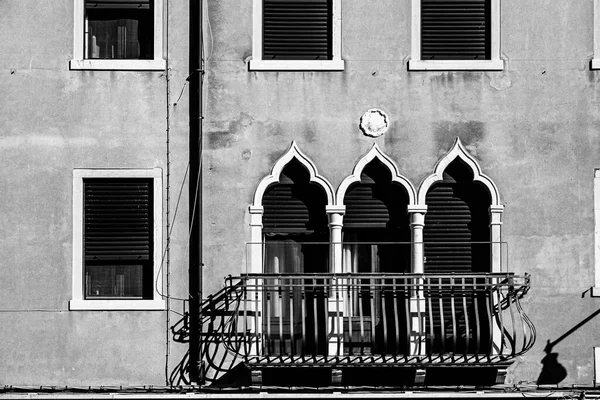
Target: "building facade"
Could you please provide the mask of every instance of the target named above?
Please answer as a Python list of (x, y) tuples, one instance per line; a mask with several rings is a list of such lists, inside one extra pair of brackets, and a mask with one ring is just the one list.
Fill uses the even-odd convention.
[[(232, 0), (199, 2), (198, 15), (190, 15), (190, 3), (167, 0), (94, 0), (26, 1), (8, 0), (0, 3), (0, 62), (2, 74), (1, 146), (4, 161), (0, 296), (0, 344), (4, 357), (0, 383), (15, 385), (115, 386), (205, 384), (412, 386), (522, 384), (594, 385), (600, 258), (597, 253), (599, 119), (600, 0), (553, 3), (537, 1), (321, 0), (310, 1)], [(194, 68), (194, 35), (199, 35), (200, 68)], [(200, 248), (202, 260), (197, 269), (188, 256)], [(195, 119), (201, 121), (197, 142), (190, 129)], [(26, 21), (39, 21), (34, 38)], [(198, 195), (188, 193), (198, 181)]]

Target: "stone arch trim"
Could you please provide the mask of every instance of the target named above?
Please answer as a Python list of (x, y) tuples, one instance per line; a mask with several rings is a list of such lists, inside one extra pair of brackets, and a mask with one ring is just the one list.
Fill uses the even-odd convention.
[(382, 152), (378, 145), (375, 142), (368, 153), (359, 160), (354, 167), (352, 174), (344, 179), (338, 188), (336, 194), (336, 205), (343, 205), (344, 198), (347, 191), (352, 184), (361, 181), (361, 175), (366, 165), (375, 159), (379, 160), (391, 173), (392, 177), (392, 182), (401, 185), (407, 192), (409, 200), (409, 206), (416, 204), (416, 192), (414, 187), (409, 180), (400, 174), (397, 166), (392, 159)]
[(492, 209), (501, 207), (499, 191), (497, 187), (494, 183), (487, 175), (483, 174), (479, 165), (475, 159), (465, 148), (457, 136), (452, 148), (435, 164), (434, 173), (425, 178), (419, 187), (418, 191), (417, 204), (422, 205), (426, 205), (426, 197), (427, 193), (433, 184), (443, 180), (443, 174), (448, 165), (457, 159), (462, 160), (473, 172), (474, 177), (473, 182), (479, 182), (485, 186), (490, 194)]
[(323, 190), (327, 197), (327, 206), (334, 205), (334, 191), (330, 182), (319, 174), (315, 165), (305, 154), (301, 152), (295, 141), (292, 141), (291, 145), (284, 155), (275, 162), (270, 174), (262, 179), (255, 191), (251, 208), (258, 208), (262, 207), (262, 200), (265, 192), (269, 186), (279, 182), (281, 173), (287, 164), (295, 158), (299, 162), (308, 170), (310, 178), (309, 182), (319, 185)]

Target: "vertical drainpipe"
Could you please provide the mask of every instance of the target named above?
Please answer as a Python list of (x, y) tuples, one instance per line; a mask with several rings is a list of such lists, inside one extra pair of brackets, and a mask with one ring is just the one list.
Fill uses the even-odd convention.
[(189, 0), (189, 124), (189, 161), (190, 165), (189, 186), (189, 222), (190, 226), (189, 249), (189, 311), (190, 315), (189, 370), (190, 381), (198, 384), (202, 384), (200, 351), (202, 337), (200, 333), (201, 328), (201, 311), (200, 307), (202, 296), (202, 172), (201, 168), (202, 140), (201, 100), (203, 71), (201, 71), (202, 57), (202, 0)]

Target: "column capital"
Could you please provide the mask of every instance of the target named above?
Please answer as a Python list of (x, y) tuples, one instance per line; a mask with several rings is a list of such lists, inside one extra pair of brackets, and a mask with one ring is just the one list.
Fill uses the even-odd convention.
[(250, 204), (249, 209), (250, 214), (264, 214), (264, 207), (262, 206), (251, 205)]
[(489, 209), (489, 210), (491, 214), (498, 213), (503, 213), (504, 209), (504, 205), (491, 205)]
[(427, 212), (428, 206), (426, 205), (409, 205), (407, 208), (407, 212), (412, 214), (417, 213), (425, 214)]
[(328, 215), (331, 214), (338, 214), (343, 215), (345, 214), (346, 206), (344, 205), (326, 205), (326, 212)]

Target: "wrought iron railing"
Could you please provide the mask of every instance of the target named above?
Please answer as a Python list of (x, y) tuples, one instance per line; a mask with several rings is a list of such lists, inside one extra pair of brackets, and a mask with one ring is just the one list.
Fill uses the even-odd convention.
[(227, 309), (221, 309), (211, 319), (219, 319), (219, 332), (208, 332), (232, 354), (250, 363), (344, 363), (490, 364), (507, 362), (529, 350), (535, 341), (535, 328), (521, 307), (520, 300), (529, 290), (529, 275), (517, 276), (511, 273), (479, 274), (349, 274), (249, 274), (225, 279), (232, 290), (227, 291), (229, 298), (219, 303)]

